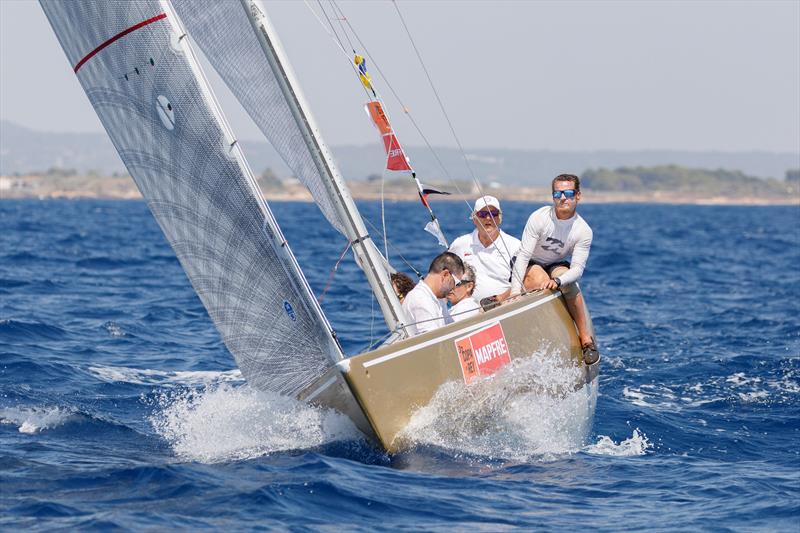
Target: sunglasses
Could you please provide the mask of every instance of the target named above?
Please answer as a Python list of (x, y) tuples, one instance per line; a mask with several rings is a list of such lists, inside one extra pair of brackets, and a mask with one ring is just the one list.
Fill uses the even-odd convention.
[(552, 197), (557, 200), (561, 198), (562, 194), (566, 199), (571, 199), (575, 197), (577, 191), (574, 189), (566, 189), (568, 190), (554, 191), (553, 190)]
[(475, 214), (480, 218), (485, 218), (490, 217), (495, 218), (500, 216), (501, 212), (498, 210), (491, 210), (487, 211), (479, 211)]
[(461, 284), (461, 279), (448, 270), (455, 283), (455, 286), (457, 286)]
[(465, 285), (469, 283), (474, 283), (474, 281), (472, 280), (471, 280), (466, 279), (462, 280), (456, 284), (456, 287), (460, 287)]

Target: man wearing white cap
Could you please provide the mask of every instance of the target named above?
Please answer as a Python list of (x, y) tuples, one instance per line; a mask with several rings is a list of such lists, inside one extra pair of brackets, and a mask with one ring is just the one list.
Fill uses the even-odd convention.
[(484, 196), (476, 200), (471, 218), (475, 226), (475, 230), (454, 240), (449, 249), (475, 270), (475, 291), (472, 297), (477, 301), (506, 292), (510, 289), (511, 259), (516, 253), (521, 241), (499, 229), (502, 222), (502, 212), (499, 200), (492, 196)]

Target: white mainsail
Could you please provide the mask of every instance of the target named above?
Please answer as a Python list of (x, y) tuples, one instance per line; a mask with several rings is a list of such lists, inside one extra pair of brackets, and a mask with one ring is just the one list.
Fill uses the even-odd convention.
[(295, 395), (343, 356), (334, 335), (275, 221), (193, 55), (183, 27), (168, 1), (146, 0), (95, 2), (41, 0), (42, 6), (80, 82), (121, 157), (245, 377), (256, 387)]
[(296, 176), (308, 187), (315, 201), (331, 224), (349, 239), (359, 264), (364, 271), (379, 304), (389, 329), (394, 330), (407, 321), (392, 287), (385, 261), (371, 239), (346, 185), (339, 172), (330, 151), (323, 141), (288, 60), (259, 0), (204, 2), (193, 0), (171, 0), (193, 39), (257, 125)]

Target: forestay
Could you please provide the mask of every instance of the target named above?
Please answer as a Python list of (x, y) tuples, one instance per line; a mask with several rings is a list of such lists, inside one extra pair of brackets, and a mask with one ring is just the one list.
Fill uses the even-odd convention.
[(169, 3), (152, 0), (117, 2), (81, 2), (42, 0), (42, 6), (79, 80), (127, 168), (247, 380), (259, 388), (290, 394), (300, 391), (342, 355), (327, 322), (269, 210), (196, 62), (181, 24)]

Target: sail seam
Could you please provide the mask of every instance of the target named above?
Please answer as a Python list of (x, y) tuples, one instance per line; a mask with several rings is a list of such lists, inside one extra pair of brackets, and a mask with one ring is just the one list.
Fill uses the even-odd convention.
[(88, 54), (81, 59), (74, 67), (74, 72), (77, 73), (80, 68), (91, 58), (105, 48), (130, 33), (150, 24), (167, 17), (167, 13), (163, 13), (143, 21), (126, 29), (103, 42)]

